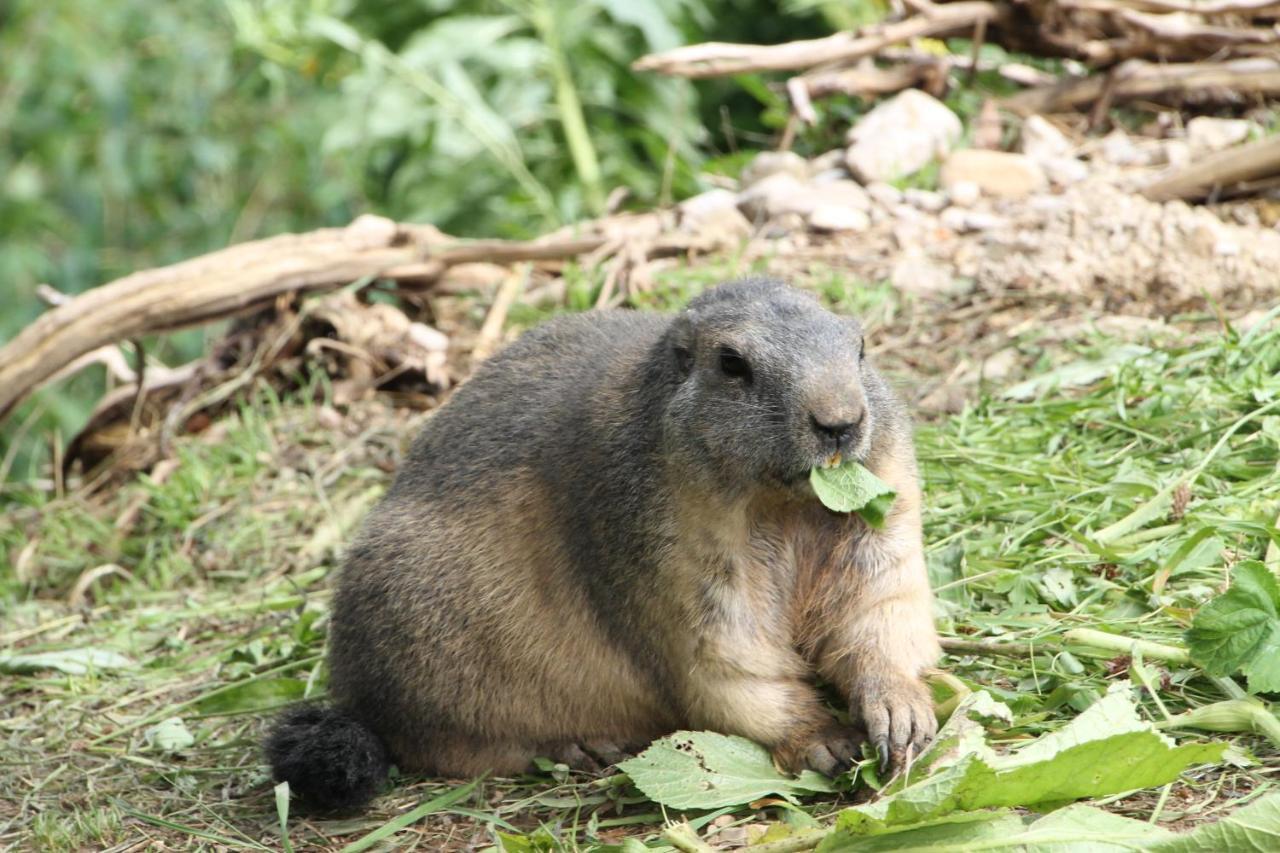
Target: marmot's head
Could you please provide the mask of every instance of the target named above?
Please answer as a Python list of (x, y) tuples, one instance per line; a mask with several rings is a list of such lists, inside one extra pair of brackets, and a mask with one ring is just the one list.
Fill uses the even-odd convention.
[(734, 485), (795, 486), (805, 481), (811, 468), (841, 457), (865, 460), (887, 391), (883, 383), (866, 362), (863, 331), (858, 321), (828, 312), (813, 297), (774, 279), (749, 279), (718, 286), (692, 301), (674, 320), (661, 345), (679, 382), (665, 412), (664, 434), (687, 461), (707, 463), (713, 476)]

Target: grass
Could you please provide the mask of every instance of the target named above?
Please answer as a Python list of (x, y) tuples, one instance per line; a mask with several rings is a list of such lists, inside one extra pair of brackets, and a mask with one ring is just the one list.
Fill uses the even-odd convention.
[[(126, 849), (140, 843), (190, 849), (340, 849), (378, 831), (371, 843), (430, 850), (502, 843), (510, 850), (590, 849), (632, 838), (655, 846), (667, 815), (615, 775), (596, 779), (551, 765), (520, 779), (485, 779), (458, 794), (463, 780), (403, 780), (367, 814), (343, 821), (290, 814), (282, 834), (276, 796), (256, 747), (271, 709), (323, 691), (328, 578), (353, 527), (386, 485), (416, 423), (376, 402), (338, 412), (322, 401), (284, 400), (260, 387), (235, 416), (177, 444), (177, 466), (167, 478), (140, 478), (86, 497), (12, 485), (0, 494), (0, 656), (77, 649), (113, 649), (133, 662), (126, 668), (71, 675), (49, 670), (0, 676), (0, 849)], [(1079, 367), (1038, 373), (1031, 400), (1007, 400), (995, 389), (957, 416), (921, 426), (918, 443), (927, 489), (928, 565), (938, 592), (941, 630), (957, 644), (943, 666), (970, 685), (988, 689), (1013, 707), (1016, 721), (997, 738), (1010, 743), (1058, 727), (1124, 676), (1146, 685), (1142, 708), (1153, 720), (1238, 694), (1235, 680), (1209, 678), (1193, 665), (1138, 659), (1073, 639), (1074, 628), (1176, 645), (1195, 608), (1222, 588), (1231, 563), (1268, 556), (1280, 503), (1280, 332), (1262, 327), (1244, 336), (1228, 330), (1192, 346), (1160, 351), (1135, 351), (1084, 387), (1054, 387), (1090, 375)], [(1188, 774), (1165, 791), (1138, 792), (1104, 802), (1112, 811), (1180, 827), (1211, 819), (1271, 789), (1280, 758), (1258, 735), (1228, 735), (1249, 758)], [(690, 817), (704, 837), (778, 820), (807, 824), (830, 816), (846, 799), (808, 801), (800, 811), (773, 804)], [(820, 270), (810, 280), (828, 302), (887, 324), (901, 307), (885, 286), (853, 286)], [(655, 303), (669, 308), (724, 272), (670, 272)], [(192, 741), (166, 752), (155, 727), (178, 717)], [(1099, 360), (1118, 351), (1115, 342), (1095, 338), (1069, 357)], [(600, 281), (584, 274), (574, 303), (588, 304)], [(79, 581), (91, 577), (79, 603), (67, 603)], [(421, 820), (391, 822), (420, 806)], [(1178, 739), (1211, 736), (1174, 728)], [(89, 574), (109, 563), (123, 572)]]

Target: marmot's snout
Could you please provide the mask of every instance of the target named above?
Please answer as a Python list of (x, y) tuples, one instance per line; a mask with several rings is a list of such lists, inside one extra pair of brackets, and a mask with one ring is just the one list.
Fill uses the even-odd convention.
[(866, 452), (869, 441), (870, 425), (867, 412), (866, 398), (860, 383), (849, 381), (834, 386), (841, 388), (840, 392), (825, 391), (818, 394), (811, 394), (806, 402), (807, 420), (804, 441), (814, 456), (814, 464), (823, 465), (831, 463), (842, 457), (860, 457)]

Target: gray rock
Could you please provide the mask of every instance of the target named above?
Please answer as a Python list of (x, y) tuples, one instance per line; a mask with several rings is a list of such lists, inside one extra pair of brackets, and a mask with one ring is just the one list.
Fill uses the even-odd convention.
[(909, 89), (878, 105), (859, 120), (849, 131), (845, 163), (856, 179), (865, 183), (890, 180), (915, 173), (934, 159), (945, 155), (959, 139), (963, 130), (960, 119), (941, 102), (920, 90)]
[(749, 188), (765, 179), (778, 174), (787, 174), (799, 180), (807, 180), (810, 175), (810, 163), (799, 155), (790, 151), (765, 151), (758, 154), (748, 166), (744, 168), (740, 176), (740, 185), (744, 188)]
[(1025, 155), (989, 150), (968, 149), (954, 152), (948, 157), (942, 168), (940, 177), (943, 187), (948, 190), (962, 182), (971, 182), (978, 185), (984, 195), (1005, 198), (1021, 198), (1046, 188), (1047, 182), (1043, 169), (1033, 160)]

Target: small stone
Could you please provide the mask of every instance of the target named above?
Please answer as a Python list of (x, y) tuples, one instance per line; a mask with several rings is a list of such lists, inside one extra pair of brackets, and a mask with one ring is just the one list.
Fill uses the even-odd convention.
[(838, 148), (809, 159), (809, 172), (815, 175), (825, 171), (837, 169), (844, 173), (847, 178), (847, 173), (844, 168), (844, 151)]
[(1023, 124), (1021, 131), (1021, 152), (1033, 159), (1042, 163), (1048, 160), (1071, 155), (1074, 147), (1070, 140), (1057, 127), (1041, 116), (1032, 114)]
[(1197, 155), (1221, 150), (1243, 142), (1248, 138), (1254, 126), (1250, 121), (1239, 119), (1227, 119), (1202, 116), (1190, 119), (1186, 126), (1186, 138), (1192, 152)]
[(830, 204), (820, 204), (814, 208), (807, 218), (810, 226), (818, 230), (834, 232), (843, 231), (861, 232), (866, 230), (871, 226), (870, 217), (865, 211), (845, 206)]
[(862, 186), (851, 180), (844, 179), (810, 187), (809, 196), (815, 208), (820, 205), (840, 205), (864, 211), (869, 210), (871, 206), (871, 200), (867, 192)]
[(1101, 159), (1108, 163), (1118, 166), (1143, 166), (1150, 165), (1154, 160), (1154, 152), (1138, 145), (1126, 134), (1122, 130), (1116, 129), (1102, 139), (1098, 152)]
[(917, 208), (926, 212), (935, 213), (940, 211), (947, 206), (947, 199), (942, 193), (914, 188), (910, 188), (904, 191), (903, 195), (906, 202)]
[(1058, 186), (1068, 186), (1085, 180), (1089, 175), (1089, 168), (1085, 163), (1073, 157), (1054, 157), (1040, 161), (1041, 167), (1051, 183)]
[(903, 194), (899, 189), (888, 183), (878, 181), (867, 184), (865, 188), (867, 193), (873, 200), (886, 207), (892, 207), (903, 202)]
[(929, 258), (919, 250), (906, 250), (894, 265), (890, 275), (890, 282), (895, 289), (905, 293), (924, 296), (950, 293), (954, 289), (952, 277), (949, 270)]
[(840, 182), (849, 180), (850, 176), (847, 170), (842, 167), (840, 168), (827, 169), (815, 173), (811, 179), (812, 184), (817, 185)]
[(977, 203), (981, 196), (981, 188), (974, 182), (965, 180), (955, 181), (946, 194), (952, 204), (962, 207), (971, 207)]
[(710, 214), (726, 209), (737, 209), (738, 199), (736, 194), (726, 189), (716, 188), (688, 198), (678, 204), (677, 208), (682, 226), (686, 220), (695, 222)]
[(845, 163), (854, 176), (864, 184), (873, 181), (886, 181), (913, 174), (935, 159), (946, 154), (960, 138), (963, 128), (959, 118), (937, 99), (917, 89), (908, 89), (878, 105), (859, 120), (849, 131)]
[(1181, 166), (1189, 164), (1193, 157), (1193, 148), (1188, 142), (1174, 139), (1165, 141), (1163, 145), (1163, 161), (1170, 166)]
[(409, 339), (416, 345), (427, 352), (447, 352), (449, 347), (449, 339), (447, 335), (421, 322), (411, 322), (408, 327), (407, 331)]
[(793, 151), (765, 151), (758, 154), (748, 166), (744, 168), (740, 176), (740, 185), (744, 188), (748, 188), (773, 175), (786, 174), (801, 180), (806, 180), (810, 174), (809, 162)]
[(749, 218), (754, 220), (775, 218), (787, 213), (808, 214), (814, 206), (811, 195), (813, 190), (790, 173), (778, 172), (758, 181), (736, 196), (738, 208)]
[(966, 233), (990, 230), (1005, 224), (1006, 220), (996, 215), (953, 206), (943, 211), (940, 217), (940, 223), (947, 229), (956, 233)]
[(957, 183), (966, 181), (977, 184), (984, 195), (1006, 198), (1022, 198), (1030, 194), (1044, 189), (1047, 183), (1044, 172), (1035, 161), (1024, 155), (988, 150), (968, 149), (954, 152), (943, 165), (940, 178), (944, 188), (949, 189)]
[(751, 229), (750, 224), (738, 209), (738, 196), (725, 189), (714, 189), (685, 200), (678, 205), (679, 227), (684, 232), (706, 235), (710, 239), (723, 239), (729, 241), (748, 236)]

